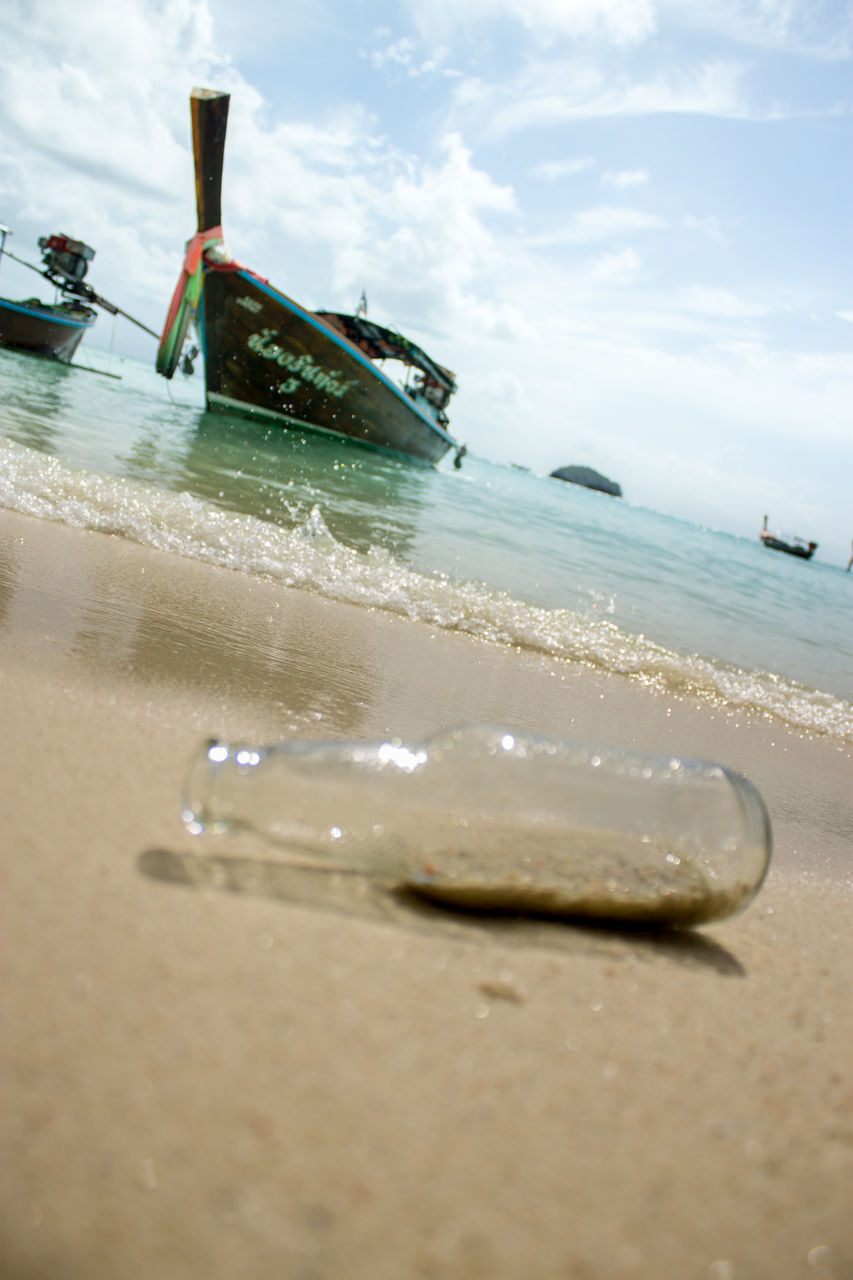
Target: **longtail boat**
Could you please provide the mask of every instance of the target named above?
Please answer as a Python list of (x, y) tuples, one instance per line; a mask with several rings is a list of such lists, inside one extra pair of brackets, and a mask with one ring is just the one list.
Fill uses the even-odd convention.
[[(230, 94), (195, 87), (190, 98), (198, 229), (187, 246), (183, 269), (166, 318), (156, 361), (157, 371), (168, 379), (196, 353), (187, 348), (191, 323), (197, 335), (204, 361), (207, 408), (277, 422), (284, 428), (308, 429), (329, 434), (426, 463), (436, 463), (452, 449), (458, 466), (465, 451), (448, 432), (447, 405), (456, 388), (455, 376), (400, 333), (369, 320), (361, 306), (355, 314), (306, 309), (234, 259), (226, 248), (221, 223), (221, 187)], [(402, 371), (401, 382), (394, 381), (382, 365), (393, 360)]]
[(807, 560), (811, 559), (818, 546), (817, 542), (811, 541), (806, 542), (803, 538), (787, 536), (783, 538), (779, 533), (773, 533), (768, 530), (768, 518), (765, 514), (762, 530), (758, 536), (764, 546), (770, 549), (784, 552), (795, 557)]
[(5, 256), (37, 273), (51, 284), (59, 294), (59, 300), (49, 304), (33, 298), (16, 301), (0, 297), (0, 345), (70, 364), (87, 331), (95, 324), (98, 306), (111, 314), (120, 314), (153, 336), (158, 335), (97, 293), (84, 279), (96, 252), (89, 246), (62, 233), (41, 237), (38, 242), (43, 257), (39, 267), (6, 250), (6, 238), (11, 233), (8, 227), (0, 225), (0, 259)]

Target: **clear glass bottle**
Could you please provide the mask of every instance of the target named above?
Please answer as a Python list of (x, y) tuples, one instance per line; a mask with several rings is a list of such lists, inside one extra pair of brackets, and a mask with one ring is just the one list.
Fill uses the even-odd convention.
[(720, 765), (676, 758), (640, 755), (615, 748), (547, 739), (526, 731), (488, 724), (445, 730), (422, 744), (300, 741), (259, 747), (209, 741), (190, 766), (182, 814), (190, 832), (252, 831), (276, 845), (292, 862), (377, 875), (445, 903), (482, 909), (511, 910), (648, 923), (693, 925), (743, 910), (762, 885), (771, 854), (771, 827), (761, 796), (748, 780)]

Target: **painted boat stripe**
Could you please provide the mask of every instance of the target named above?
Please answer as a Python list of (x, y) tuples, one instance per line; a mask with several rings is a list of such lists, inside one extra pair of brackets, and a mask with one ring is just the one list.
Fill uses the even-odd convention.
[(86, 328), (93, 324), (96, 317), (83, 320), (76, 320), (59, 316), (51, 312), (32, 307), (22, 306), (5, 299), (0, 299), (0, 307), (28, 316), (47, 320), (51, 322), (76, 328)]

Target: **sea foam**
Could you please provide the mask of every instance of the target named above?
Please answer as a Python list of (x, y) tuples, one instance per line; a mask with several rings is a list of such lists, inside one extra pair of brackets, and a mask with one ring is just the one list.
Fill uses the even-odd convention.
[(732, 711), (773, 718), (795, 728), (853, 744), (853, 705), (837, 697), (808, 687), (779, 674), (715, 662), (694, 653), (680, 654), (640, 634), (632, 634), (596, 613), (539, 607), (479, 583), (414, 570), (383, 548), (355, 549), (337, 540), (328, 529), (318, 504), (303, 523), (288, 529), (250, 515), (226, 511), (184, 492), (170, 491), (73, 467), (10, 440), (0, 440), (0, 505), (28, 515), (126, 538), (139, 544), (321, 594), (330, 599), (390, 611), (416, 621), (631, 678), (667, 695), (691, 698)]

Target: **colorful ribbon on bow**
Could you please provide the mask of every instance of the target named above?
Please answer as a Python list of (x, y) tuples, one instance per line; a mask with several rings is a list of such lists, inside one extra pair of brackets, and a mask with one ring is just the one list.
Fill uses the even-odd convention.
[(156, 362), (156, 371), (170, 380), (178, 366), (190, 323), (196, 318), (202, 289), (203, 277), (203, 253), (224, 242), (221, 225), (207, 230), (197, 232), (188, 243), (181, 273), (172, 297), (159, 344)]

